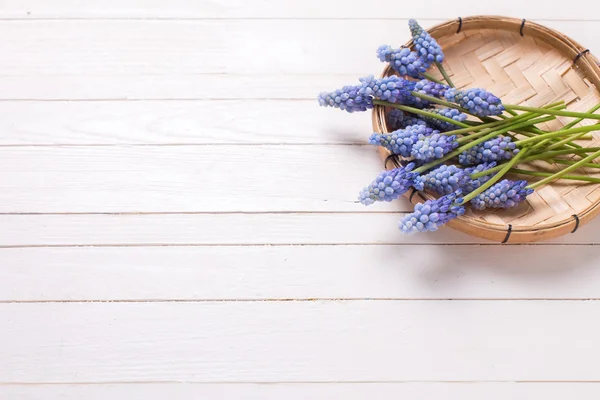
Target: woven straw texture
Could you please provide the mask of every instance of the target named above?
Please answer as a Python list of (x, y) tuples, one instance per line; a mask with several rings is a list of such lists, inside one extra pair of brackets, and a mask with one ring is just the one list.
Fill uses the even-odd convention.
[[(540, 107), (553, 102), (563, 100), (568, 104), (568, 110), (584, 112), (600, 102), (600, 70), (597, 60), (582, 46), (558, 32), (531, 22), (501, 17), (477, 16), (444, 23), (427, 30), (437, 39), (444, 51), (446, 58), (444, 65), (455, 85), (460, 88), (479, 87), (484, 88), (501, 97), (504, 103)], [(521, 206), (508, 210), (467, 211), (465, 215), (450, 222), (449, 227), (477, 236), (499, 242), (514, 243), (530, 242), (550, 239), (569, 233), (590, 221), (600, 210), (600, 185), (568, 180), (560, 180), (536, 190)], [(378, 106), (373, 113), (374, 130), (386, 133), (385, 115), (389, 110)], [(566, 167), (539, 161), (534, 163), (522, 165), (518, 168), (552, 172)], [(565, 117), (539, 125), (543, 129), (558, 130), (573, 119)], [(406, 195), (414, 205), (434, 197), (430, 194), (409, 191)], [(600, 146), (600, 132), (593, 132), (593, 140), (579, 141), (581, 146)], [(574, 173), (600, 177), (600, 169), (589, 168)], [(513, 175), (509, 178), (534, 180), (536, 178)], [(429, 72), (438, 78), (443, 79), (435, 67)], [(390, 154), (381, 147), (381, 154), (384, 159)], [(390, 75), (394, 72), (387, 68), (382, 75)], [(595, 123), (588, 120), (578, 125)], [(388, 162), (387, 168), (393, 168), (392, 162)]]

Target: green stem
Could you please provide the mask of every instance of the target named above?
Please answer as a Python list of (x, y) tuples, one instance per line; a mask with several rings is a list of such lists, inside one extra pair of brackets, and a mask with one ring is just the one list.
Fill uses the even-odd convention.
[[(584, 134), (582, 136), (578, 135), (572, 138), (567, 139), (563, 139), (561, 142), (567, 141), (567, 144), (576, 147), (581, 147), (570, 141), (577, 140), (590, 140), (594, 137), (589, 137)], [(584, 120), (584, 118), (578, 118), (563, 127), (562, 130), (572, 129), (573, 127)], [(600, 109), (600, 103), (587, 111), (587, 113), (593, 113), (599, 109)], [(541, 147), (548, 142), (547, 141), (543, 141), (534, 146), (534, 148)], [(552, 145), (551, 148), (557, 145)]]
[[(586, 118), (578, 118), (563, 127), (563, 129), (569, 129), (573, 127), (584, 120)], [(595, 113), (599, 108), (600, 110), (600, 104), (598, 104), (587, 111), (586, 113)]]
[(516, 105), (509, 105), (505, 104), (504, 107), (507, 109), (524, 111), (537, 112), (543, 114), (547, 114), (560, 116), (564, 116), (568, 117), (593, 119), (600, 120), (600, 115), (591, 113), (584, 113), (568, 111), (547, 109), (531, 107)]
[(423, 172), (448, 160), (461, 154), (462, 152), (499, 135), (506, 133), (511, 130), (525, 126), (530, 122), (526, 121), (521, 123), (497, 130), (494, 130), (485, 136), (475, 140), (460, 147), (454, 151), (439, 159), (435, 160), (416, 169), (412, 172), (419, 173)]
[[(565, 106), (563, 101), (559, 103), (554, 103), (550, 105), (542, 107), (545, 109), (547, 109), (562, 110), (566, 108), (566, 104)], [(535, 134), (543, 134), (550, 133), (550, 132), (538, 129), (539, 128), (532, 128), (534, 129), (529, 129), (528, 131)], [(572, 147), (581, 148), (582, 146), (572, 143), (568, 143), (567, 145)], [(519, 132), (525, 135), (527, 135), (526, 132)], [(559, 139), (557, 139), (552, 139), (552, 141), (555, 141)], [(563, 127), (561, 130), (567, 129)]]
[(411, 107), (379, 100), (374, 100), (373, 102), (374, 104), (386, 106), (410, 112), (416, 114), (436, 119), (450, 123), (463, 128), (470, 128), (470, 126), (466, 124), (454, 120), (438, 114), (432, 113), (426, 111)]
[[(573, 154), (598, 151), (600, 147), (590, 148), (578, 149), (574, 150), (572, 149), (547, 152), (540, 154), (530, 156), (522, 160), (522, 162), (527, 162), (539, 160), (545, 160), (557, 156), (568, 154)], [(474, 179), (491, 174), (501, 169), (506, 164), (500, 164), (500, 165), (471, 175)], [(559, 162), (559, 159), (554, 161)]]
[[(518, 133), (528, 137), (532, 137), (531, 133), (538, 134), (545, 134), (550, 132), (544, 131), (534, 127), (535, 128), (529, 128), (519, 132)], [(556, 109), (561, 110), (565, 108), (564, 101), (559, 101), (561, 102), (556, 102), (543, 107), (545, 109)], [(540, 148), (544, 146), (548, 143), (560, 140), (556, 138), (554, 139), (546, 139), (536, 144), (532, 149)], [(582, 146), (569, 141), (563, 146), (566, 147), (581, 148)], [(508, 113), (514, 114), (513, 110)]]
[(559, 150), (555, 150), (548, 152), (540, 153), (538, 156), (541, 158), (547, 158), (548, 156), (552, 157), (558, 155), (573, 154), (586, 153), (593, 152), (597, 150), (600, 150), (600, 147), (585, 147), (587, 148), (571, 149)]
[[(531, 148), (534, 149), (540, 148), (551, 142), (557, 142), (557, 141), (561, 142), (561, 145), (555, 147), (565, 148), (569, 147), (574, 148), (582, 148), (582, 146), (572, 142), (572, 140), (578, 139), (576, 138), (566, 138), (562, 141), (558, 138), (547, 138), (538, 143)], [(554, 133), (552, 132), (540, 131), (536, 133), (543, 135), (550, 133)], [(521, 132), (524, 136), (533, 137), (530, 133)], [(565, 130), (564, 128), (559, 131)]]
[[(412, 91), (411, 94), (414, 96), (424, 100), (451, 108), (457, 109), (458, 110), (464, 113), (470, 114), (469, 110), (465, 109), (461, 107), (456, 104), (431, 96), (421, 93)], [(485, 121), (488, 122), (493, 122), (498, 120), (492, 120), (490, 121)]]
[(507, 122), (503, 121), (496, 121), (496, 122), (484, 124), (480, 124), (473, 126), (468, 127), (470, 128), (463, 128), (446, 132), (440, 133), (443, 135), (458, 135), (473, 132), (482, 129), (484, 129), (496, 127), (500, 125), (503, 125)]
[[(534, 113), (524, 113), (524, 114), (504, 120), (502, 120), (490, 123), (477, 125), (477, 128), (482, 130), (480, 132), (474, 133), (462, 139), (466, 139), (470, 140), (481, 136), (493, 131), (492, 128), (495, 129), (503, 128), (509, 126), (518, 122), (522, 122), (527, 121), (538, 115)], [(455, 130), (443, 133), (445, 135), (453, 135), (460, 134), (466, 131), (476, 131), (475, 127)], [(539, 123), (539, 121), (531, 123)]]
[[(502, 120), (497, 120), (493, 122), (486, 123), (480, 124), (475, 125), (469, 128), (466, 128), (445, 132), (441, 134), (446, 135), (456, 135), (475, 131), (479, 129), (485, 129), (495, 127), (499, 127), (507, 125), (509, 123), (513, 123), (520, 122), (524, 120), (528, 120), (539, 115), (540, 114), (534, 113), (524, 113)], [(469, 121), (465, 121), (466, 123)], [(539, 123), (539, 121), (535, 123)]]
[(546, 184), (558, 179), (572, 171), (580, 167), (580, 165), (585, 164), (592, 161), (600, 156), (600, 150), (590, 155), (570, 166), (546, 178), (527, 186), (527, 188), (534, 189), (538, 187)]
[(543, 147), (544, 146), (548, 143), (552, 141), (552, 139), (545, 139), (537, 143), (530, 149), (535, 150), (536, 150)]
[(448, 84), (450, 86), (454, 88), (455, 86), (451, 80), (445, 69), (442, 64), (436, 61), (435, 63), (437, 67)]
[[(457, 142), (461, 144), (469, 141), (476, 138), (484, 135), (488, 132), (484, 131), (483, 131), (458, 139), (457, 138)], [(528, 124), (524, 126), (534, 125), (538, 123), (546, 122), (554, 118), (549, 116), (533, 120), (525, 121)], [(513, 124), (512, 124), (507, 127), (509, 128), (513, 126), (515, 125)], [(502, 125), (506, 127), (506, 124)], [(509, 120), (504, 120), (507, 121)], [(513, 129), (508, 129), (511, 130)]]
[(577, 133), (594, 131), (596, 130), (600, 130), (600, 124), (595, 124), (595, 125), (569, 129), (548, 133), (534, 137), (518, 141), (515, 143), (519, 146), (524, 146), (529, 145), (536, 142), (540, 140), (549, 139), (560, 137)]
[[(549, 143), (554, 142), (560, 141), (560, 138), (555, 137), (553, 138), (540, 138), (543, 139), (531, 148), (533, 149), (538, 149)], [(567, 137), (560, 147), (561, 148), (582, 148), (583, 146), (570, 142), (575, 138)], [(536, 137), (535, 134), (528, 133), (522, 132), (518, 132), (521, 134), (530, 138)], [(551, 133), (555, 132), (544, 132), (540, 135), (545, 135)], [(552, 117), (553, 119), (556, 117)], [(554, 131), (557, 132), (559, 131)]]
[(421, 75), (427, 79), (436, 83), (445, 85), (446, 83), (438, 79), (427, 73), (421, 73)]
[[(576, 161), (566, 160), (556, 159), (555, 158), (554, 163), (569, 165), (572, 165), (576, 163)], [(583, 165), (579, 165), (582, 167), (589, 168), (600, 168), (600, 164), (592, 163), (587, 163)]]
[[(475, 116), (482, 120), (485, 123), (492, 123), (502, 121), (494, 118), (477, 116), (471, 113), (466, 109), (459, 106), (453, 103), (431, 96), (421, 93), (412, 91), (411, 94), (416, 97), (433, 103), (456, 109), (464, 113)], [(552, 114), (548, 111), (558, 108), (563, 108), (564, 101), (560, 101), (548, 105), (538, 110), (541, 110), (532, 112), (539, 115)], [(530, 129), (535, 133), (539, 134), (543, 134), (547, 132), (545, 132), (534, 127)], [(520, 131), (516, 133), (525, 133)], [(577, 148), (577, 145), (572, 146)], [(507, 117), (501, 116), (505, 118)]]
[[(524, 170), (520, 169), (513, 168), (508, 172), (514, 174), (534, 176), (541, 177), (548, 177), (554, 175), (553, 173), (533, 171)], [(567, 179), (572, 180), (585, 181), (595, 183), (600, 183), (600, 178), (596, 178), (583, 175), (563, 175), (560, 179)]]
[(482, 193), (493, 185), (499, 180), (526, 154), (529, 149), (526, 148), (521, 151), (515, 156), (493, 177), (481, 186), (463, 198), (462, 204), (466, 203), (474, 198), (481, 193)]
[[(547, 147), (546, 150), (552, 150), (560, 147), (563, 145), (575, 140), (581, 139), (582, 137), (587, 135), (587, 132), (581, 132), (581, 133), (574, 135), (576, 136), (566, 138), (559, 141)], [(573, 129), (575, 128), (571, 128), (569, 129)]]

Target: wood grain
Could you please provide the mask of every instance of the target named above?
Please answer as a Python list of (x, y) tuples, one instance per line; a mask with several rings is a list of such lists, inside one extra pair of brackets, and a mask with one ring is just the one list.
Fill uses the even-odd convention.
[(385, 203), (367, 208), (358, 202), (358, 193), (374, 179), (383, 168), (383, 163), (377, 159), (376, 146), (282, 146), (278, 145), (236, 146), (124, 146), (90, 147), (0, 147), (0, 212), (8, 213), (55, 212), (205, 212), (328, 211), (404, 211), (403, 202)]
[[(30, 0), (25, 3), (15, 0), (4, 0), (0, 17), (21, 19), (54, 18), (62, 19), (77, 18), (145, 18), (168, 19), (242, 19), (257, 18), (330, 19), (407, 19), (406, 9), (399, 7), (397, 2), (392, 0), (381, 0), (376, 7), (364, 7), (364, 3), (347, 0), (342, 7), (336, 0), (292, 0), (284, 2), (273, 0), (264, 0), (252, 3), (242, 0), (232, 0), (225, 2), (213, 0), (174, 0), (167, 3), (157, 0), (146, 0), (142, 2), (134, 0), (114, 1), (88, 0), (83, 4), (66, 0), (56, 0), (49, 2), (42, 0)], [(539, 7), (533, 2), (525, 8), (519, 0), (506, 0), (502, 2), (486, 4), (474, 1), (461, 1), (452, 4), (452, 14), (465, 16), (483, 14), (515, 16), (531, 19), (570, 20), (594, 20), (595, 15), (585, 15), (585, 10), (575, 7)], [(449, 18), (447, 3), (442, 0), (431, 0), (426, 3), (416, 2), (410, 6), (410, 16), (422, 20)]]
[[(44, 75), (50, 78), (54, 75), (152, 75), (159, 77), (166, 75), (213, 74), (353, 74), (358, 76), (381, 73), (385, 67), (376, 56), (376, 49), (382, 42), (400, 46), (410, 38), (406, 19), (377, 21), (372, 20), (350, 21), (290, 20), (146, 21), (0, 21), (0, 32), (5, 36), (19, 35), (19, 41), (4, 41), (0, 43), (0, 54), (9, 56), (0, 63), (0, 75)], [(598, 30), (597, 24), (593, 22), (571, 23), (552, 20), (547, 25), (565, 33), (585, 45), (593, 46)], [(440, 23), (445, 20), (430, 20), (429, 25)]]
[[(410, 4), (410, 9), (388, 0), (371, 7), (357, 1), (288, 1), (154, 0), (24, 1), (2, 0), (0, 12), (0, 116), (0, 359), (0, 398), (25, 400), (124, 399), (367, 399), (596, 399), (598, 395), (598, 300), (598, 290), (599, 224), (593, 223), (562, 239), (532, 246), (501, 246), (446, 229), (427, 236), (402, 237), (396, 223), (409, 206), (403, 201), (364, 208), (355, 202), (357, 193), (382, 167), (373, 148), (362, 146), (371, 130), (370, 116), (317, 108), (316, 95), (384, 70), (374, 51), (381, 44), (401, 45), (409, 38), (406, 20), (416, 16), (426, 28), (447, 19), (476, 14), (507, 15), (537, 21), (570, 35), (594, 51), (600, 19), (592, 6), (549, 7), (541, 1), (453, 2), (451, 14), (442, 0)], [(557, 77), (545, 72), (541, 78), (518, 76), (509, 64), (507, 71), (513, 81), (555, 82)], [(485, 45), (477, 51), (487, 56), (486, 71), (497, 79), (503, 75)], [(536, 54), (521, 62), (536, 62)], [(466, 67), (452, 65), (455, 74)]]
[(237, 398), (248, 400), (279, 400), (283, 397), (290, 400), (297, 400), (309, 398), (313, 400), (329, 400), (333, 398), (343, 398), (347, 400), (362, 400), (376, 398), (380, 400), (389, 400), (396, 399), (400, 396), (407, 396), (412, 400), (449, 399), (478, 400), (484, 398), (490, 400), (529, 400), (533, 398), (562, 399), (573, 397), (579, 399), (594, 399), (600, 392), (600, 383), (524, 383), (520, 382), (458, 383), (432, 383), (412, 382), (410, 383), (320, 383), (232, 384), (157, 383), (147, 384), (102, 384), (84, 385), (68, 384), (36, 385), (16, 385), (0, 386), (0, 396), (27, 400), (44, 399), (79, 400), (104, 400), (108, 398), (115, 399), (140, 400), (168, 398), (172, 400), (188, 400), (192, 398), (226, 399)]
[[(383, 42), (400, 45), (410, 37), (405, 20), (363, 20), (355, 21), (285, 20), (119, 21), (45, 21), (0, 21), (0, 34), (7, 37), (19, 36), (19, 41), (4, 41), (0, 43), (0, 55), (4, 56), (0, 68), (0, 88), (4, 98), (70, 98), (83, 95), (88, 98), (140, 98), (158, 92), (165, 98), (205, 98), (212, 95), (203, 87), (198, 88), (198, 74), (210, 74), (209, 79), (222, 74), (241, 74), (249, 81), (256, 75), (283, 75), (283, 87), (287, 87), (287, 78), (291, 79), (293, 88), (298, 86), (292, 75), (349, 75), (343, 82), (350, 85), (361, 76), (381, 73), (383, 66), (375, 56), (375, 49)], [(548, 25), (566, 33), (592, 49), (599, 30), (593, 22), (572, 23), (552, 20)], [(320, 92), (337, 89), (337, 80), (325, 80), (326, 85), (316, 81), (310, 87), (311, 99)], [(237, 80), (235, 85), (228, 85), (227, 98), (248, 98), (248, 89)], [(264, 98), (264, 93), (252, 93), (253, 98)], [(296, 98), (291, 90), (286, 90), (288, 98)], [(442, 20), (430, 20), (431, 25)], [(125, 81), (126, 87), (117, 83)]]
[[(325, 244), (336, 245), (359, 244), (393, 244), (397, 245), (416, 244), (430, 245), (449, 244), (489, 244), (498, 245), (498, 243), (476, 238), (447, 228), (425, 235), (404, 236), (398, 232), (397, 223), (403, 214), (387, 213), (210, 213), (206, 214), (91, 214), (39, 215), (0, 215), (0, 247), (43, 246), (140, 246), (171, 245), (184, 246), (191, 245), (202, 246), (225, 245), (290, 245)], [(599, 243), (600, 222), (594, 221), (576, 232), (544, 243), (579, 244), (595, 245)]]
[(599, 298), (600, 289), (600, 248), (596, 246), (577, 246), (547, 245), (541, 248), (537, 246), (425, 246), (416, 245), (394, 246), (307, 246), (148, 247), (18, 248), (0, 250), (1, 266), (0, 301), (155, 301), (175, 299), (179, 301), (237, 300), (378, 299), (576, 299)]
[(256, 144), (365, 144), (372, 130), (369, 113), (352, 114), (319, 107), (316, 99), (299, 101), (284, 100), (158, 101), (88, 101), (30, 102), (12, 101), (0, 102), (0, 145), (129, 144), (223, 144), (227, 143)]
[[(12, 100), (27, 101), (33, 100), (50, 101), (86, 101), (90, 100), (127, 101), (161, 100), (166, 101), (193, 100), (201, 99), (208, 100), (251, 100), (262, 99), (309, 100), (316, 103), (318, 93), (335, 89), (356, 81), (357, 74), (313, 74), (309, 75), (293, 74), (171, 74), (158, 76), (152, 75), (131, 75), (113, 72), (105, 75), (89, 75), (85, 74), (67, 75), (19, 75), (4, 76), (0, 73), (0, 101)], [(378, 70), (365, 72), (375, 74)]]
[(244, 302), (172, 303), (0, 304), (0, 316), (5, 323), (0, 326), (3, 359), (14, 360), (0, 366), (0, 383), (81, 383), (174, 381), (197, 382), (307, 382), (468, 381), (598, 381), (600, 373), (594, 366), (600, 354), (600, 348), (596, 345), (600, 327), (592, 316), (600, 312), (600, 302), (498, 301), (354, 301), (314, 302)]

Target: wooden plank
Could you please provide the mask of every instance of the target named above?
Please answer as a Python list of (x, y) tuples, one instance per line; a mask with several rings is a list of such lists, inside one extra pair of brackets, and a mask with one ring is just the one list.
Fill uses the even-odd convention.
[(600, 311), (599, 301), (320, 301), (276, 302), (131, 303), (49, 303), (39, 304), (5, 303), (0, 305), (0, 318), (7, 323), (0, 325), (0, 351), (6, 361), (0, 365), (0, 383), (82, 383), (175, 381), (194, 382), (320, 382), (463, 381), (599, 381), (600, 373), (594, 366), (600, 355), (597, 339), (600, 331), (596, 316)]
[(598, 246), (572, 245), (567, 249), (560, 245), (530, 246), (437, 246), (425, 247), (418, 245), (392, 246), (307, 246), (143, 247), (26, 248), (0, 249), (1, 266), (0, 301), (155, 301), (175, 299), (185, 301), (228, 300), (348, 299), (581, 299), (599, 298), (600, 290), (600, 271), (597, 267), (600, 250)]
[[(19, 37), (19, 41), (4, 41), (0, 43), (0, 54), (5, 55), (0, 64), (0, 91), (4, 99), (137, 98), (220, 98), (265, 98), (268, 90), (253, 92), (253, 87), (261, 87), (278, 75), (281, 86), (275, 92), (290, 98), (297, 98), (284, 75), (347, 75), (344, 84), (354, 84), (360, 76), (381, 73), (383, 66), (373, 53), (383, 41), (399, 46), (410, 37), (407, 28), (404, 34), (390, 36), (390, 32), (398, 32), (399, 20), (271, 20), (131, 21), (46, 20), (42, 21), (0, 21), (0, 33), (5, 37)], [(597, 24), (589, 22), (557, 22), (551, 23), (583, 43), (593, 43), (599, 32)], [(309, 87), (300, 90), (314, 99), (319, 92), (338, 88), (338, 81), (320, 82), (311, 78)], [(230, 83), (213, 94), (209, 89), (225, 81)], [(223, 75), (207, 88), (201, 84), (217, 75)], [(261, 79), (262, 84), (254, 83), (248, 88), (243, 82)], [(240, 74), (242, 78), (229, 82), (229, 74)]]
[[(406, 21), (390, 21), (248, 20), (152, 21), (143, 20), (129, 21), (45, 20), (41, 21), (0, 21), (0, 34), (5, 35), (19, 35), (19, 41), (0, 41), (0, 54), (6, 55), (0, 64), (0, 75), (44, 75), (50, 77), (56, 75), (153, 75), (157, 81), (159, 76), (216, 73), (267, 74), (353, 74), (359, 76), (379, 73), (384, 67), (374, 52), (383, 41), (399, 46), (411, 37), (407, 26), (401, 35), (390, 36), (390, 32), (398, 31), (398, 24), (406, 25)], [(342, 31), (351, 27), (353, 32)]]
[[(383, 42), (398, 46), (410, 39), (409, 28), (399, 31), (399, 25), (406, 25), (406, 20), (362, 21), (276, 20), (162, 21), (76, 21), (22, 21), (0, 22), (0, 33), (9, 36), (19, 33), (19, 41), (4, 41), (0, 43), (0, 54), (10, 54), (10, 58), (4, 58), (0, 64), (0, 75), (67, 75), (84, 73), (88, 75), (125, 74), (129, 75), (148, 74), (157, 75), (215, 73), (259, 74), (264, 73), (283, 74), (378, 74), (384, 67), (375, 55), (376, 48)], [(592, 43), (599, 29), (594, 22), (569, 23), (555, 22), (584, 43)], [(480, 42), (480, 37), (472, 37), (473, 45)]]
[[(283, 3), (275, 0), (266, 0), (253, 4), (240, 0), (224, 2), (212, 0), (173, 0), (167, 4), (158, 0), (146, 0), (142, 2), (134, 0), (115, 1), (87, 0), (85, 5), (67, 0), (55, 0), (51, 2), (40, 0), (30, 0), (25, 3), (17, 0), (4, 0), (0, 17), (7, 18), (154, 18), (162, 19), (177, 18), (185, 19), (198, 18), (337, 18), (363, 19), (368, 18), (406, 18), (407, 13), (392, 0), (382, 0), (377, 7), (366, 7), (358, 1), (347, 1), (342, 8), (336, 0), (294, 0)], [(515, 9), (519, 9), (519, 16), (529, 19), (598, 20), (595, 16), (578, 7), (566, 7), (562, 9), (543, 7), (544, 3), (538, 0), (525, 3), (514, 0), (507, 0), (500, 3), (492, 3), (485, 5), (474, 2), (458, 2), (453, 5), (453, 13), (457, 15), (513, 15)], [(422, 20), (424, 25), (432, 18), (448, 18), (445, 1), (433, 0), (426, 3), (416, 3), (411, 6), (411, 15)]]
[(225, 143), (288, 144), (298, 143), (307, 144), (365, 144), (373, 128), (370, 113), (349, 113), (331, 109), (319, 108), (316, 99), (300, 101), (283, 100), (161, 101), (134, 102), (94, 101), (30, 102), (12, 101), (0, 102), (0, 145), (105, 144), (211, 144)]
[[(213, 100), (259, 99), (310, 100), (315, 102), (320, 92), (333, 90), (357, 82), (358, 74), (326, 74), (304, 75), (285, 74), (279, 75), (267, 74), (174, 74), (158, 77), (151, 75), (140, 75), (112, 74), (104, 76), (98, 75), (73, 75), (49, 76), (34, 74), (22, 76), (0, 76), (0, 100), (45, 100), (52, 101), (69, 100), (106, 100), (110, 101), (141, 100), (194, 100), (198, 99)], [(369, 72), (376, 75), (379, 70), (374, 70)]]
[[(15, 246), (131, 246), (176, 245), (180, 246), (243, 245), (369, 244), (449, 244), (496, 243), (470, 236), (448, 228), (431, 233), (406, 237), (398, 232), (397, 223), (403, 214), (377, 213), (341, 213), (327, 214), (319, 213), (297, 214), (291, 213), (235, 214), (116, 214), (18, 215), (0, 215), (0, 247)], [(582, 227), (575, 233), (544, 243), (587, 244), (599, 244), (600, 222), (594, 221)]]
[(265, 400), (279, 400), (283, 398), (291, 400), (329, 400), (333, 398), (342, 398), (346, 400), (362, 400), (372, 398), (383, 400), (397, 399), (401, 395), (414, 400), (447, 399), (478, 400), (483, 398), (490, 400), (526, 400), (541, 398), (552, 400), (569, 398), (586, 399), (596, 398), (600, 393), (600, 383), (563, 383), (555, 382), (533, 383), (511, 382), (460, 383), (428, 382), (403, 382), (401, 383), (320, 383), (234, 384), (157, 383), (143, 384), (97, 384), (87, 385), (65, 384), (37, 385), (10, 385), (0, 386), (0, 396), (7, 399), (85, 400), (96, 400), (117, 399), (140, 400), (168, 398), (172, 400), (187, 400), (191, 398)]
[(179, 212), (349, 211), (362, 212), (390, 210), (397, 211), (407, 210), (405, 202), (379, 204), (374, 207), (366, 207), (358, 202), (358, 193), (383, 170), (383, 162), (377, 153), (377, 147), (366, 144), (362, 146), (290, 146), (272, 145), (160, 146), (0, 147), (0, 212), (10, 213), (27, 212)]

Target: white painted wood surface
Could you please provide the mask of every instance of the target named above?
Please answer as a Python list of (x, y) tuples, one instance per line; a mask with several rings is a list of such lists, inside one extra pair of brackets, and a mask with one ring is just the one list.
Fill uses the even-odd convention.
[(526, 18), (556, 28), (598, 53), (600, 5), (580, 0), (559, 7), (540, 1), (427, 1), (403, 5), (391, 0), (370, 4), (357, 1), (130, 0), (90, 1), (0, 0), (0, 175), (0, 399), (335, 399), (597, 399), (600, 395), (599, 372), (600, 222), (593, 222), (572, 235), (537, 245), (497, 245), (446, 229), (431, 235), (406, 238), (398, 235), (395, 223), (409, 208), (405, 201), (366, 208), (356, 203), (356, 194), (383, 166), (366, 139), (371, 129), (369, 114), (347, 114), (317, 107), (315, 95), (382, 71), (374, 51), (380, 43), (402, 44), (408, 39), (407, 18), (418, 17), (425, 26), (465, 15), (492, 14)]
[(528, 400), (540, 398), (566, 399), (570, 398), (585, 399), (598, 392), (598, 383), (548, 383), (502, 382), (483, 383), (479, 382), (442, 383), (438, 382), (350, 383), (251, 383), (200, 384), (199, 383), (177, 383), (88, 384), (12, 385), (0, 386), (0, 396), (26, 400), (34, 399), (57, 398), (64, 400), (94, 400), (117, 399), (138, 400), (157, 399), (186, 400), (199, 398), (216, 399), (247, 399), (278, 400), (285, 398), (320, 400), (329, 400), (335, 398), (342, 398), (347, 400), (408, 398), (413, 400), (450, 399), (477, 400), (492, 398), (518, 400)]
[(0, 326), (0, 336), (4, 341), (3, 358), (18, 361), (27, 359), (32, 362), (7, 364), (2, 371), (5, 380), (13, 383), (64, 382), (81, 383), (169, 381), (227, 383), (231, 382), (462, 381), (468, 376), (473, 381), (600, 381), (600, 372), (595, 366), (600, 355), (597, 339), (600, 334), (600, 326), (592, 316), (600, 313), (600, 303), (593, 301), (396, 301), (329, 301), (309, 300), (305, 301), (160, 302), (154, 303), (9, 303), (0, 305), (0, 316), (11, 323)]

